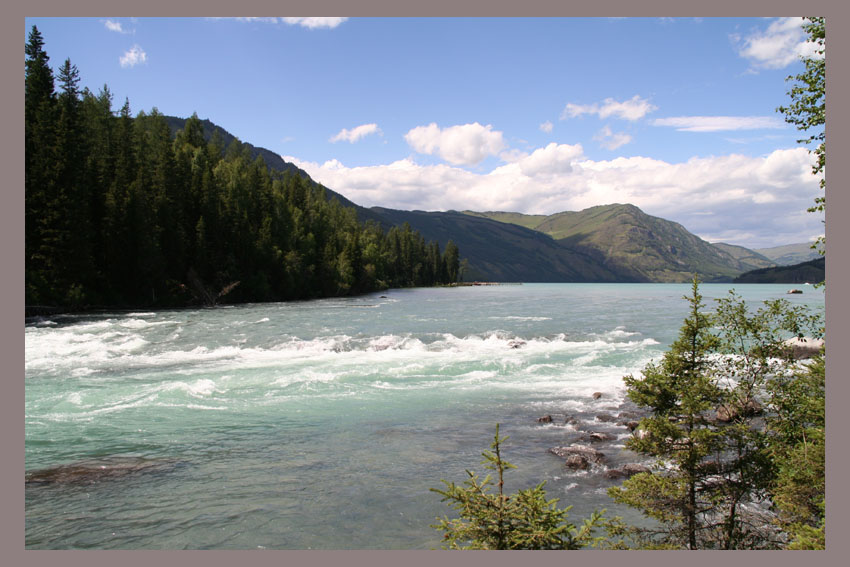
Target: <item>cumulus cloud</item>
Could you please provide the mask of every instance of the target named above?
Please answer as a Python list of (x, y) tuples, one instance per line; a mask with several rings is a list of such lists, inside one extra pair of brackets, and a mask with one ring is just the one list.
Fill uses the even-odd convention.
[(733, 36), (732, 41), (737, 44), (739, 56), (749, 59), (756, 69), (777, 69), (785, 67), (795, 62), (802, 56), (815, 56), (815, 47), (813, 43), (806, 42), (806, 35), (802, 29), (803, 19), (798, 17), (786, 17), (773, 20), (765, 31), (756, 31), (747, 37)]
[(574, 118), (586, 114), (595, 114), (602, 119), (606, 119), (611, 117), (634, 121), (639, 120), (649, 113), (657, 109), (657, 107), (653, 105), (647, 100), (636, 95), (630, 99), (620, 102), (617, 101), (612, 98), (607, 98), (601, 103), (595, 103), (587, 105), (583, 105), (572, 103), (568, 103), (565, 107), (560, 117), (562, 121), (569, 118)]
[(544, 132), (547, 133), (551, 133), (553, 130), (553, 125), (551, 121), (547, 121), (541, 124), (540, 123), (539, 129)]
[(283, 157), (306, 171), (316, 180), (361, 205), (424, 210), (498, 210), (546, 214), (610, 203), (633, 203), (650, 214), (678, 222), (702, 238), (756, 247), (806, 241), (821, 229), (820, 218), (804, 211), (819, 192), (818, 181), (811, 173), (812, 157), (805, 148), (778, 150), (766, 156), (756, 157), (737, 155), (691, 159), (681, 163), (672, 163), (645, 157), (618, 158), (608, 161), (595, 161), (585, 158), (581, 146), (552, 143), (510, 163), (504, 164), (487, 173), (478, 173), (447, 165), (421, 165), (409, 158), (384, 165), (348, 168), (335, 159), (320, 165), (289, 156)]
[(681, 116), (656, 119), (651, 123), (655, 126), (664, 126), (673, 127), (680, 131), (704, 132), (761, 129), (782, 129), (786, 127), (785, 123), (776, 117), (770, 116)]
[(633, 138), (628, 134), (620, 132), (616, 133), (612, 131), (610, 127), (606, 125), (594, 136), (594, 140), (598, 141), (605, 149), (613, 150), (631, 142)]
[(472, 124), (457, 125), (442, 129), (435, 123), (411, 129), (404, 138), (412, 149), (419, 153), (430, 155), (436, 155), (454, 165), (476, 165), (491, 155), (497, 155), (507, 148), (502, 132), (493, 130), (491, 125), (483, 126), (476, 122)]
[(120, 65), (123, 67), (133, 67), (138, 64), (146, 62), (147, 56), (143, 49), (139, 45), (135, 45), (119, 58)]
[(374, 134), (382, 134), (380, 129), (375, 123), (373, 123), (360, 125), (350, 130), (345, 128), (335, 135), (330, 138), (330, 142), (348, 141), (350, 143), (354, 143), (366, 136)]

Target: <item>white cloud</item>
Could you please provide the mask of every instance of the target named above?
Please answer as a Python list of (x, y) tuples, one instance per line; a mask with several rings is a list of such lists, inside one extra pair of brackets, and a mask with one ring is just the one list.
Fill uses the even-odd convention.
[(247, 22), (268, 23), (275, 24), (279, 22), (279, 19), (276, 17), (236, 17), (235, 20), (242, 22)]
[(349, 19), (348, 17), (236, 17), (234, 18), (208, 18), (213, 20), (224, 19), (233, 19), (237, 21), (244, 22), (266, 23), (271, 24), (285, 23), (291, 25), (299, 25), (311, 29), (324, 28), (333, 29)]
[(103, 22), (107, 30), (119, 33), (126, 34), (131, 32), (123, 29), (121, 22), (114, 21), (110, 20), (103, 21)]
[(539, 129), (544, 132), (547, 133), (551, 133), (553, 130), (553, 125), (551, 121), (547, 121), (541, 124), (540, 123)]
[(692, 232), (710, 240), (720, 240), (755, 247), (805, 241), (820, 230), (820, 217), (804, 211), (819, 192), (817, 179), (811, 175), (812, 157), (805, 148), (778, 150), (764, 157), (737, 155), (691, 159), (679, 164), (643, 157), (619, 158), (608, 161), (592, 161), (583, 156), (582, 146), (552, 143), (510, 163), (504, 164), (487, 173), (478, 173), (447, 165), (420, 165), (410, 158), (383, 165), (363, 167), (347, 167), (335, 159), (320, 165), (289, 156), (283, 157), (306, 171), (316, 180), (361, 205), (424, 210), (499, 210), (546, 214), (610, 203), (633, 203), (649, 214), (679, 222)]
[(673, 127), (680, 131), (705, 132), (760, 129), (782, 129), (786, 127), (785, 123), (777, 117), (769, 116), (681, 116), (656, 119), (651, 123), (655, 126), (666, 126)]
[(380, 128), (374, 123), (360, 125), (350, 130), (344, 128), (338, 133), (330, 138), (330, 142), (348, 141), (350, 143), (354, 143), (366, 136), (374, 134), (381, 134)]
[(344, 22), (348, 20), (348, 17), (285, 17), (281, 19), (286, 23), (292, 25), (299, 25), (310, 29), (323, 28), (335, 28)]
[(606, 125), (592, 138), (600, 143), (605, 149), (613, 150), (631, 142), (633, 138), (628, 134), (622, 132), (618, 133), (612, 132), (611, 128)]
[(147, 55), (139, 45), (134, 45), (131, 49), (124, 53), (119, 59), (120, 65), (123, 67), (132, 67), (138, 64), (146, 62)]
[(634, 121), (638, 120), (658, 108), (645, 99), (642, 99), (638, 94), (633, 97), (620, 103), (612, 98), (606, 98), (602, 104), (596, 103), (585, 105), (570, 103), (566, 105), (560, 117), (563, 120), (580, 116), (584, 114), (596, 114), (599, 118), (604, 119), (611, 117)]
[(476, 122), (472, 124), (457, 125), (442, 129), (435, 123), (414, 128), (405, 135), (405, 139), (412, 149), (423, 154), (436, 155), (454, 165), (476, 165), (491, 155), (497, 155), (507, 148), (502, 132), (493, 130), (491, 125), (483, 126)]
[(737, 36), (732, 36), (733, 42), (738, 43), (738, 52), (740, 56), (750, 60), (755, 68), (776, 69), (785, 67), (799, 60), (800, 56), (815, 56), (813, 43), (806, 42), (806, 35), (802, 29), (803, 19), (798, 17), (787, 17), (774, 19), (766, 30), (755, 32), (743, 39)]

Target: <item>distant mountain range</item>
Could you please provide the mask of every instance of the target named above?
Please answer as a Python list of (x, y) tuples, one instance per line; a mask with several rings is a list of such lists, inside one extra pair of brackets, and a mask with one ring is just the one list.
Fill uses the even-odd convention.
[[(448, 211), (444, 212), (407, 211), (378, 207), (364, 208), (326, 187), (327, 197), (337, 199), (344, 205), (355, 208), (361, 221), (374, 221), (386, 228), (407, 223), (429, 241), (436, 240), (443, 249), (450, 239), (459, 247), (464, 263), (463, 277), (467, 281), (478, 280), (516, 282), (687, 282), (695, 271), (706, 282), (726, 282), (745, 272), (808, 260), (818, 256), (805, 243), (757, 250), (721, 243), (711, 244), (690, 233), (680, 224), (647, 214), (632, 204), (614, 204), (592, 207), (583, 211), (558, 213), (551, 215), (529, 215), (511, 212)], [(270, 169), (292, 172), (309, 179), (308, 174), (269, 150), (243, 143), (253, 157), (261, 156)], [(225, 148), (237, 138), (208, 120), (202, 120), (205, 136), (209, 139), (217, 128)], [(167, 117), (173, 133), (183, 127), (186, 119)]]
[(811, 248), (811, 243), (799, 243), (769, 248), (757, 249), (754, 251), (768, 258), (780, 266), (785, 266), (797, 264), (820, 258), (820, 254), (815, 250)]

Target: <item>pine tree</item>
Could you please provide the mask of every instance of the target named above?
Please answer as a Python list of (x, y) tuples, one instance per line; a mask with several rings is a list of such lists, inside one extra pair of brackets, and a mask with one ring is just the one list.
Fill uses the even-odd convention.
[(712, 332), (709, 316), (701, 311), (704, 307), (698, 288), (698, 279), (694, 277), (691, 296), (686, 298), (690, 304), (689, 315), (685, 320), (678, 337), (660, 363), (648, 363), (640, 379), (630, 375), (624, 378), (630, 400), (650, 410), (650, 416), (641, 420), (640, 429), (646, 433), (641, 437), (634, 437), (627, 442), (628, 448), (640, 453), (653, 456), (670, 468), (670, 474), (641, 473), (625, 481), (621, 487), (613, 487), (608, 493), (616, 501), (637, 508), (660, 523), (666, 533), (656, 534), (656, 540), (666, 544), (680, 545), (695, 550), (700, 544), (700, 531), (704, 524), (703, 517), (712, 510), (713, 504), (702, 494), (714, 470), (707, 458), (720, 449), (720, 434), (709, 425), (708, 412), (723, 401), (723, 393), (710, 375), (710, 355), (718, 343)]
[(468, 479), (460, 486), (444, 480), (445, 490), (431, 488), (460, 515), (456, 519), (440, 518), (432, 527), (444, 532), (444, 547), (448, 549), (534, 550), (577, 549), (598, 544), (601, 538), (593, 536), (593, 529), (602, 524), (602, 513), (595, 512), (578, 527), (567, 521), (569, 508), (557, 508), (558, 499), (547, 500), (543, 481), (532, 488), (521, 490), (514, 494), (506, 494), (504, 487), (504, 472), (516, 467), (501, 457), (502, 444), (509, 438), (500, 436), (498, 423), (491, 450), (483, 452), (485, 468), (497, 473), (496, 492), (489, 492), (493, 482), (489, 473), (483, 480), (467, 469)]

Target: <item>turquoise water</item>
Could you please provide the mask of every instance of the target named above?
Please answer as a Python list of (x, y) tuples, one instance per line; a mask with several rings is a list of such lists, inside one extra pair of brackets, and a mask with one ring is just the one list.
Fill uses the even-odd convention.
[[(440, 546), (440, 534), (428, 525), (449, 510), (429, 488), (441, 486), (440, 479), (463, 481), (465, 468), (484, 473), (480, 454), (492, 440), (496, 422), (509, 437), (503, 455), (519, 467), (505, 478), (509, 492), (546, 480), (548, 494), (573, 507), (574, 521), (601, 507), (637, 521), (632, 510), (616, 508), (604, 492), (612, 483), (601, 472), (641, 458), (622, 449), (629, 430), (594, 417), (624, 411), (622, 375), (638, 372), (672, 342), (686, 314), (689, 284), (529, 284), (500, 286), (399, 290), (353, 298), (187, 310), (66, 316), (26, 322), (26, 471), (32, 473), (64, 465), (82, 465), (117, 474), (26, 484), (26, 547), (35, 548), (427, 549)], [(604, 467), (585, 472), (568, 472), (548, 448), (576, 441), (583, 431), (607, 432), (616, 437), (600, 447), (609, 459)], [(748, 301), (782, 298), (824, 309), (824, 293), (807, 286), (803, 295), (785, 295), (785, 285), (745, 285), (736, 288)], [(728, 292), (729, 284), (701, 285), (707, 307)], [(551, 413), (552, 424), (539, 424), (536, 418)]]

